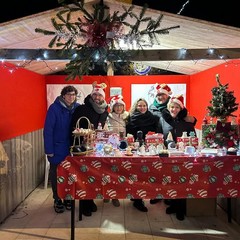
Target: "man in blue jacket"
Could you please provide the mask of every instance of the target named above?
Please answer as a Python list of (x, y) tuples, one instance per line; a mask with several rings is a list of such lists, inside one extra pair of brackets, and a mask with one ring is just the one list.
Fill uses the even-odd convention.
[(66, 209), (70, 210), (71, 206), (69, 201), (62, 202), (58, 195), (57, 190), (57, 167), (70, 153), (70, 141), (71, 143), (70, 127), (73, 113), (79, 104), (76, 101), (78, 92), (76, 88), (72, 86), (67, 86), (62, 89), (61, 93), (50, 106), (47, 112), (44, 127), (43, 133), (44, 137), (44, 143), (45, 153), (47, 156), (50, 163), (50, 179), (52, 188), (54, 203), (54, 208), (57, 213), (63, 213), (66, 206)]

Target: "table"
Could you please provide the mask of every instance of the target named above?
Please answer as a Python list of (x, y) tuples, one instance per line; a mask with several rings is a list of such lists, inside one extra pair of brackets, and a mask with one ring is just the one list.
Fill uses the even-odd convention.
[[(58, 193), (61, 198), (71, 200), (72, 205), (71, 216), (71, 240), (74, 240), (75, 218), (75, 200), (90, 199), (113, 199), (111, 198), (126, 199), (136, 198), (151, 199), (155, 198), (164, 199), (187, 198), (236, 198), (240, 197), (240, 180), (239, 176), (240, 168), (240, 156), (235, 156), (187, 157), (188, 156), (174, 157), (142, 156), (137, 155), (120, 157), (93, 155), (84, 156), (69, 156), (58, 166)], [(232, 202), (228, 201), (228, 207), (230, 207)], [(231, 214), (227, 217), (231, 220)], [(230, 213), (228, 208), (228, 215)]]

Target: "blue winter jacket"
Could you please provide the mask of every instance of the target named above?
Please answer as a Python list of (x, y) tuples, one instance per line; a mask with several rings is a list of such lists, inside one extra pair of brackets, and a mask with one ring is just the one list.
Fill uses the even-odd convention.
[(46, 154), (54, 154), (54, 157), (47, 157), (51, 164), (52, 163), (57, 165), (65, 159), (65, 157), (69, 155), (70, 151), (70, 138), (71, 140), (70, 131), (70, 124), (72, 120), (72, 115), (75, 109), (80, 104), (74, 103), (71, 109), (70, 109), (65, 106), (60, 101), (58, 96), (50, 106), (47, 113), (45, 121), (43, 133), (44, 137), (44, 146)]

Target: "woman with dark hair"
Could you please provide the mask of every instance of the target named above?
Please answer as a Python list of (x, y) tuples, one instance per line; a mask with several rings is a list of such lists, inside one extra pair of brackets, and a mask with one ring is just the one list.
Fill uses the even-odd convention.
[[(142, 133), (143, 140), (144, 140), (146, 135), (149, 131), (151, 132), (162, 133), (161, 128), (159, 122), (159, 117), (155, 115), (152, 114), (148, 109), (148, 105), (147, 101), (143, 98), (139, 98), (133, 105), (131, 109), (130, 108), (129, 116), (127, 120), (126, 129), (126, 133), (132, 134), (136, 140), (137, 138), (137, 134), (140, 130)], [(144, 203), (142, 199), (132, 199), (134, 207), (143, 212), (147, 212), (148, 210)]]
[(50, 106), (47, 112), (43, 131), (44, 137), (44, 143), (45, 153), (47, 156), (50, 163), (50, 178), (53, 195), (54, 203), (54, 208), (57, 213), (61, 213), (64, 212), (64, 205), (69, 211), (71, 206), (69, 201), (64, 201), (64, 204), (62, 201), (59, 197), (57, 191), (57, 167), (70, 153), (70, 127), (73, 113), (78, 105), (77, 101), (77, 96), (78, 92), (76, 88), (72, 86), (65, 86), (61, 91), (61, 95), (57, 97), (53, 103)]

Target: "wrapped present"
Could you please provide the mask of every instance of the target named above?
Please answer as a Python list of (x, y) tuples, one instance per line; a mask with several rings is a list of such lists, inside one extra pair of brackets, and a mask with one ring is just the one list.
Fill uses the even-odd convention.
[(189, 137), (190, 142), (191, 146), (195, 146), (193, 147), (197, 148), (199, 144), (198, 138), (196, 137)]
[(164, 143), (163, 133), (162, 135), (162, 133), (148, 132), (145, 137), (145, 142), (147, 146), (152, 144), (157, 146), (158, 145)]
[(96, 138), (99, 139), (104, 140), (108, 139), (111, 134), (113, 134), (113, 132), (112, 131), (104, 130), (105, 129), (101, 130), (97, 129), (95, 130), (96, 132)]
[(198, 138), (196, 137), (177, 137), (177, 146), (180, 146), (181, 144), (181, 148), (185, 148), (187, 146), (195, 146), (193, 147), (197, 148), (199, 143), (198, 142)]

